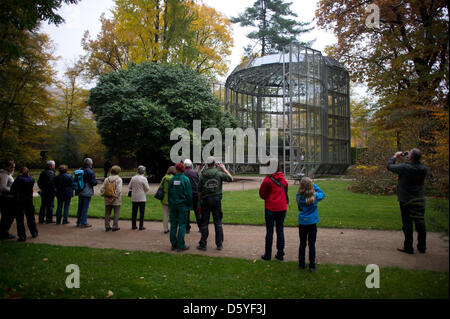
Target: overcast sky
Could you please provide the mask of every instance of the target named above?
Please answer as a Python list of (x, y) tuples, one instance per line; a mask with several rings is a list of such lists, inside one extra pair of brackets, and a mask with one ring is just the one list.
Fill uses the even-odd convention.
[[(100, 15), (104, 12), (107, 17), (111, 17), (111, 10), (114, 5), (114, 0), (83, 0), (76, 5), (64, 5), (59, 12), (66, 22), (58, 27), (46, 23), (41, 27), (41, 31), (47, 33), (54, 42), (55, 46), (55, 50), (54, 55), (60, 57), (55, 66), (61, 76), (63, 73), (66, 65), (72, 64), (79, 56), (84, 54), (81, 44), (81, 40), (84, 32), (89, 29), (90, 37), (94, 39), (101, 29), (101, 24), (99, 20)], [(244, 11), (246, 7), (252, 6), (255, 0), (203, 0), (203, 2), (229, 17), (235, 16), (239, 13)], [(243, 52), (243, 48), (248, 44), (254, 44), (254, 42), (244, 36), (252, 29), (246, 28), (242, 28), (237, 25), (233, 25), (233, 33), (234, 45), (229, 65), (229, 72), (231, 72), (239, 62)], [(309, 21), (313, 21), (318, 0), (290, 0), (294, 3), (291, 6), (292, 11), (298, 15), (298, 19), (303, 22)], [(335, 36), (316, 28), (300, 40), (306, 41), (317, 39), (311, 47), (321, 51), (327, 46), (336, 42)]]

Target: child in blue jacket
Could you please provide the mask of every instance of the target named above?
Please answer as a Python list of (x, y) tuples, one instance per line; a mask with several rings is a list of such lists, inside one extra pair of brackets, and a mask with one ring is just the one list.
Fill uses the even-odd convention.
[(311, 179), (307, 177), (301, 178), (299, 189), (296, 198), (299, 210), (299, 232), (300, 242), (298, 259), (299, 259), (299, 269), (305, 269), (305, 253), (306, 245), (309, 245), (309, 268), (310, 272), (314, 272), (316, 270), (315, 259), (316, 255), (315, 246), (317, 231), (317, 224), (319, 220), (317, 206), (318, 202), (326, 196), (319, 187), (313, 183)]

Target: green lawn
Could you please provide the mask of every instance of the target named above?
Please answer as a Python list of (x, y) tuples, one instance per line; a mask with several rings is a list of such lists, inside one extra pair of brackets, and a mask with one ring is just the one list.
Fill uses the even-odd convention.
[[(362, 229), (401, 230), (401, 222), (399, 206), (395, 196), (382, 196), (359, 194), (347, 191), (348, 181), (316, 181), (325, 193), (327, 197), (319, 205), (319, 227), (355, 228)], [(222, 204), (223, 208), (223, 223), (264, 225), (264, 202), (259, 198), (258, 190), (224, 192)], [(448, 215), (449, 199), (427, 198), (426, 219), (428, 231), (448, 232), (449, 219)], [(160, 201), (149, 195), (146, 210), (146, 220), (162, 220), (162, 211)], [(295, 194), (297, 190), (297, 186), (290, 188), (289, 193), (291, 203), (285, 221), (285, 226), (297, 226), (298, 213), (295, 202)], [(104, 202), (102, 197), (94, 196), (89, 211), (89, 217), (104, 217)], [(131, 202), (129, 197), (124, 196), (122, 200), (121, 219), (131, 219)], [(73, 198), (70, 211), (70, 216), (76, 216), (78, 198)], [(40, 198), (35, 198), (36, 211), (40, 206)], [(191, 221), (195, 220), (194, 214), (191, 214)]]
[[(297, 262), (268, 262), (226, 258), (219, 258), (195, 255), (140, 252), (127, 252), (120, 250), (54, 246), (43, 244), (20, 243), (13, 241), (0, 241), (0, 298), (106, 298), (110, 289), (113, 293), (112, 298), (178, 298), (182, 299), (197, 298), (224, 298), (228, 299), (243, 298), (279, 298), (286, 299), (309, 298), (449, 298), (449, 274), (442, 272), (407, 270), (395, 268), (380, 268), (380, 289), (366, 289), (365, 282), (367, 274), (364, 266), (330, 265), (318, 265), (318, 272), (312, 274), (307, 271), (297, 269)], [(64, 284), (68, 275), (65, 271), (67, 264), (77, 264), (80, 269), (80, 289), (68, 289)]]

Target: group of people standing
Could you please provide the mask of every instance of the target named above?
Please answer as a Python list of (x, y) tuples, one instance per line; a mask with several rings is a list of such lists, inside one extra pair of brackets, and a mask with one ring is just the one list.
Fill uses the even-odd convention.
[(172, 250), (183, 251), (189, 249), (184, 240), (185, 234), (190, 232), (191, 228), (190, 221), (190, 211), (194, 210), (197, 226), (201, 234), (201, 238), (196, 248), (205, 251), (207, 248), (207, 240), (209, 236), (209, 222), (212, 214), (215, 230), (215, 242), (217, 250), (222, 250), (224, 238), (223, 234), (222, 219), (223, 215), (221, 206), (222, 196), (222, 184), (224, 181), (229, 182), (233, 182), (233, 177), (223, 164), (217, 164), (215, 158), (211, 156), (206, 159), (206, 167), (201, 171), (200, 176), (193, 168), (192, 160), (187, 159), (169, 168), (160, 185), (164, 192), (164, 197), (162, 198), (163, 216), (163, 225), (165, 234), (169, 232), (168, 223), (170, 219), (170, 241), (172, 246)]
[[(160, 184), (164, 234), (170, 233), (171, 250), (184, 251), (190, 249), (185, 243), (185, 234), (190, 232), (190, 210), (194, 211), (201, 238), (196, 248), (203, 251), (207, 250), (207, 240), (209, 236), (209, 222), (212, 214), (214, 223), (216, 249), (222, 250), (224, 238), (222, 223), (222, 182), (233, 182), (233, 177), (223, 164), (216, 163), (216, 159), (211, 156), (206, 159), (206, 166), (199, 175), (194, 169), (192, 161), (188, 159), (169, 167)], [(39, 213), (39, 223), (69, 224), (68, 215), (73, 189), (78, 197), (77, 227), (83, 228), (92, 227), (87, 222), (87, 214), (97, 181), (92, 166), (92, 159), (86, 158), (81, 168), (74, 172), (74, 177), (68, 173), (66, 164), (58, 167), (59, 175), (55, 175), (55, 161), (49, 161), (38, 179), (41, 199), (41, 205)], [(407, 152), (397, 152), (388, 162), (387, 169), (399, 175), (399, 183), (397, 189), (405, 238), (403, 247), (397, 250), (410, 254), (414, 253), (413, 244), (413, 223), (418, 233), (417, 250), (425, 254), (426, 246), (424, 181), (428, 168), (420, 162), (421, 152), (417, 148)], [(15, 181), (12, 176), (16, 166), (13, 161), (8, 161), (0, 171), (0, 239), (11, 239), (16, 237), (8, 233), (12, 223), (16, 218), (18, 241), (26, 241), (24, 217), (26, 217), (29, 230), (33, 238), (39, 236), (34, 215), (33, 194), (34, 180), (26, 167), (20, 168), (20, 174)], [(273, 242), (274, 226), (277, 234), (275, 259), (284, 260), (284, 222), (289, 201), (287, 182), (279, 164), (277, 171), (264, 179), (259, 190), (259, 195), (265, 202), (265, 222), (266, 226), (265, 253), (260, 257), (264, 260), (271, 260)], [(309, 177), (302, 177), (295, 201), (299, 211), (298, 218), (300, 243), (298, 253), (299, 269), (306, 269), (305, 252), (309, 246), (309, 270), (313, 273), (316, 269), (316, 250), (317, 224), (319, 220), (317, 205), (326, 195)], [(114, 165), (100, 188), (100, 195), (104, 197), (105, 205), (105, 231), (118, 231), (123, 182), (119, 175), (121, 170), (119, 166)], [(132, 202), (132, 230), (138, 229), (137, 216), (139, 211), (139, 230), (145, 230), (144, 223), (145, 205), (150, 188), (145, 174), (146, 168), (139, 165), (136, 176), (131, 179), (128, 192)], [(56, 223), (53, 219), (54, 197), (57, 197)], [(396, 160), (402, 156), (406, 157), (406, 163), (396, 164)], [(110, 214), (114, 211), (113, 227), (110, 224)]]

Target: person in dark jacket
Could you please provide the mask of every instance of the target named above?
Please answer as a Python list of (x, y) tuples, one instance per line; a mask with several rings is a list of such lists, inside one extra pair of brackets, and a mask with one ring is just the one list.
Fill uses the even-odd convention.
[(28, 228), (31, 234), (32, 238), (36, 238), (38, 235), (35, 219), (35, 208), (33, 204), (33, 189), (35, 182), (32, 176), (29, 175), (29, 170), (26, 166), (20, 169), (20, 174), (14, 182), (11, 187), (11, 193), (13, 194), (16, 205), (16, 221), (17, 227), (18, 241), (26, 241), (27, 237), (26, 236), (24, 221), (24, 216), (26, 216)]
[[(200, 231), (200, 219), (198, 207), (198, 189), (199, 177), (198, 172), (192, 169), (193, 164), (191, 160), (187, 158), (184, 162), (185, 168), (184, 174), (189, 178), (191, 184), (192, 190), (193, 204), (193, 208), (195, 215), (196, 220), (199, 231)], [(190, 223), (190, 209), (187, 213), (186, 233), (190, 233), (191, 226)]]
[(47, 224), (56, 223), (53, 219), (54, 200), (56, 193), (56, 189), (54, 184), (55, 172), (54, 174), (55, 166), (55, 161), (48, 161), (45, 169), (41, 173), (38, 180), (38, 185), (40, 189), (41, 201), (41, 205), (39, 213), (39, 224), (44, 223), (44, 219)]
[(288, 190), (288, 184), (284, 177), (279, 165), (275, 173), (268, 176), (264, 179), (260, 187), (259, 192), (260, 197), (265, 200), (265, 218), (266, 226), (265, 249), (265, 254), (261, 256), (261, 259), (266, 260), (271, 260), (272, 255), (273, 233), (274, 225), (276, 226), (277, 240), (277, 253), (274, 257), (279, 260), (283, 260), (285, 243), (284, 236), (284, 224), (287, 208), (287, 198), (286, 193)]
[[(419, 149), (415, 148), (408, 152), (398, 152), (388, 161), (387, 168), (390, 171), (395, 173), (399, 176), (397, 188), (397, 196), (401, 212), (404, 236), (405, 237), (403, 247), (398, 249), (398, 251), (411, 254), (414, 254), (413, 241), (413, 225), (414, 223), (418, 234), (418, 243), (417, 248), (420, 253), (425, 253), (426, 249), (426, 232), (424, 215), (425, 211), (424, 181), (427, 174), (428, 168), (420, 161), (422, 153)], [(401, 156), (406, 156), (406, 163), (396, 164), (396, 160)]]
[(94, 194), (94, 188), (98, 183), (94, 171), (92, 170), (93, 162), (91, 158), (85, 158), (83, 163), (83, 167), (81, 168), (84, 172), (83, 178), (84, 184), (84, 188), (78, 193), (79, 199), (78, 203), (77, 220), (77, 227), (83, 228), (87, 228), (93, 226), (87, 223), (87, 219), (88, 211), (92, 197)]
[(170, 241), (172, 246), (172, 250), (183, 251), (189, 249), (189, 246), (185, 245), (185, 239), (184, 241), (186, 222), (186, 212), (192, 208), (192, 191), (190, 181), (183, 173), (185, 169), (183, 162), (175, 165), (176, 173), (170, 180), (168, 186), (168, 200), (170, 212)]
[(222, 250), (224, 238), (223, 232), (222, 221), (223, 216), (221, 203), (222, 197), (222, 187), (223, 181), (232, 182), (233, 178), (224, 165), (222, 163), (216, 167), (216, 160), (212, 155), (205, 160), (208, 167), (201, 172), (198, 188), (198, 195), (201, 208), (201, 238), (197, 247), (197, 249), (204, 251), (207, 249), (207, 239), (209, 235), (209, 219), (212, 212), (215, 229), (215, 242), (218, 250)]
[[(54, 182), (56, 189), (57, 206), (56, 215), (56, 223), (57, 225), (61, 224), (61, 219), (63, 224), (69, 224), (68, 218), (70, 205), (73, 194), (73, 178), (71, 174), (67, 173), (67, 165), (60, 165), (58, 169), (59, 175), (55, 177)], [(64, 213), (62, 213), (64, 207)]]

